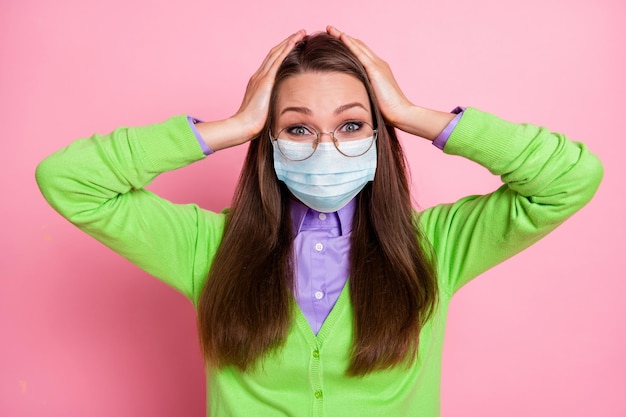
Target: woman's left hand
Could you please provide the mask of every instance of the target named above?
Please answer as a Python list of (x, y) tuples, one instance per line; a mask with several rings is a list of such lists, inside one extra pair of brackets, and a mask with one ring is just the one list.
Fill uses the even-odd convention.
[(332, 36), (342, 41), (359, 60), (365, 68), (372, 85), (383, 116), (387, 122), (401, 129), (406, 120), (413, 105), (407, 98), (401, 90), (394, 76), (388, 63), (379, 57), (368, 47), (361, 41), (352, 37), (332, 26), (328, 26), (326, 30)]
[(361, 41), (352, 37), (332, 26), (328, 26), (327, 31), (330, 35), (342, 41), (359, 60), (364, 66), (372, 86), (381, 111), (386, 122), (403, 131), (431, 140), (435, 139), (452, 119), (454, 114), (429, 109), (414, 105), (403, 93), (393, 75), (390, 66)]

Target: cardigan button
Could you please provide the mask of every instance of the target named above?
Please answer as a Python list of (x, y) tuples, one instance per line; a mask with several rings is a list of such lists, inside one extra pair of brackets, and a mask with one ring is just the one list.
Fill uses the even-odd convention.
[(316, 390), (318, 391), (315, 391), (314, 395), (316, 399), (318, 399), (322, 398), (322, 391), (320, 390)]
[(317, 349), (312, 352), (312, 356), (316, 359), (318, 359), (320, 356), (319, 349), (318, 351)]

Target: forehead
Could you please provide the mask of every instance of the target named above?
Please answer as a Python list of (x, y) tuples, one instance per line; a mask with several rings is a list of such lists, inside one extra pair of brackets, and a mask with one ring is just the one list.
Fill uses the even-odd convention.
[(307, 107), (314, 113), (322, 113), (326, 110), (333, 110), (347, 103), (359, 102), (369, 110), (369, 99), (364, 84), (354, 76), (338, 72), (307, 72), (288, 77), (278, 87), (276, 104), (279, 115), (281, 109), (292, 106)]

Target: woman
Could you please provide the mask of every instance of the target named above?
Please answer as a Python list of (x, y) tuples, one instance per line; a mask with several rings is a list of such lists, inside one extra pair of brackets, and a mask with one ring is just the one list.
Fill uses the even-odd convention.
[[(387, 64), (362, 43), (330, 26), (325, 33), (308, 37), (300, 30), (272, 49), (251, 79), (239, 111), (229, 119), (204, 123), (183, 115), (152, 126), (117, 130), (109, 135), (79, 140), (41, 162), (36, 175), (44, 196), (62, 215), (142, 268), (183, 292), (197, 307), (200, 338), (207, 364), (209, 414), (215, 416), (381, 416), (435, 416), (439, 414), (439, 386), (445, 318), (451, 296), (467, 281), (540, 239), (589, 201), (602, 178), (601, 164), (585, 146), (536, 126), (513, 124), (472, 108), (446, 113), (415, 106), (401, 92)], [(447, 153), (468, 157), (503, 178), (504, 185), (489, 195), (473, 196), (418, 213), (412, 211), (402, 152), (394, 128), (428, 139)], [(249, 150), (230, 211), (215, 214), (191, 205), (175, 205), (143, 189), (157, 174), (185, 166), (223, 148), (249, 142)]]

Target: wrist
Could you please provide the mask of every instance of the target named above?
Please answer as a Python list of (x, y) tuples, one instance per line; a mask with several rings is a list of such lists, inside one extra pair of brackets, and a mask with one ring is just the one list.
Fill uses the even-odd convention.
[(413, 105), (406, 110), (402, 118), (398, 123), (394, 123), (394, 126), (408, 133), (433, 141), (454, 118), (455, 114), (430, 109), (423, 107)]
[(197, 123), (195, 126), (206, 144), (211, 150), (216, 151), (242, 144), (252, 139), (255, 135), (251, 129), (246, 129), (244, 123), (241, 123), (235, 116), (230, 118), (217, 121), (205, 122)]

